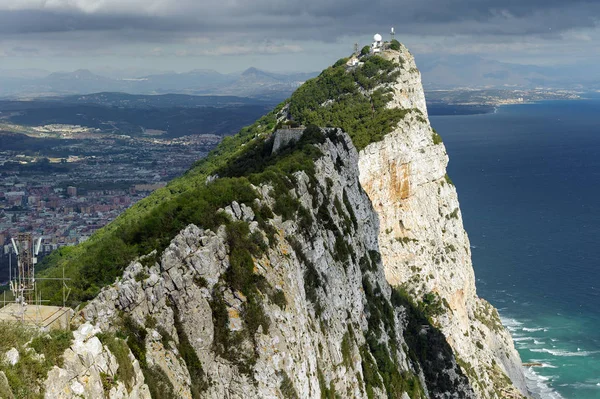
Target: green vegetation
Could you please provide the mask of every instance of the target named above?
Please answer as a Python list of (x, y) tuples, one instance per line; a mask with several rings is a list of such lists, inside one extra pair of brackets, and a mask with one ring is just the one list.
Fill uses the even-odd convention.
[[(122, 324), (116, 337), (125, 339), (128, 346), (134, 356), (138, 361), (142, 370), (146, 384), (148, 385), (151, 397), (156, 398), (175, 399), (176, 397), (173, 386), (164, 371), (157, 365), (150, 366), (147, 362), (146, 355), (146, 340), (147, 332), (144, 326), (139, 325), (129, 316), (124, 316), (121, 318)], [(120, 370), (122, 365), (129, 361), (121, 352), (120, 358), (117, 358), (119, 365)], [(101, 339), (110, 344), (111, 338), (103, 335)], [(118, 371), (117, 376), (121, 373), (130, 374), (131, 370)], [(123, 376), (125, 382), (127, 377)], [(117, 351), (122, 351), (122, 349), (117, 349)]]
[(477, 310), (475, 314), (475, 318), (490, 329), (491, 331), (498, 332), (502, 331), (504, 327), (501, 322), (499, 315), (496, 309), (487, 302), (480, 302), (481, 306)]
[[(74, 248), (66, 248), (49, 255), (46, 266), (55, 266), (46, 271), (47, 275), (58, 275), (58, 266), (64, 265), (66, 272), (73, 280), (72, 305), (93, 298), (102, 286), (112, 283), (128, 263), (136, 257), (154, 251), (161, 253), (181, 230), (192, 222), (206, 228), (213, 228), (231, 223), (227, 215), (217, 211), (235, 201), (257, 208), (253, 201), (259, 195), (252, 189), (251, 184), (271, 183), (275, 187), (273, 195), (277, 200), (275, 210), (288, 218), (293, 218), (300, 209), (300, 203), (291, 197), (289, 190), (295, 186), (290, 177), (296, 171), (303, 170), (310, 176), (314, 176), (314, 159), (322, 155), (313, 144), (323, 142), (324, 136), (318, 128), (309, 126), (296, 146), (283, 149), (275, 155), (271, 154), (272, 140), (257, 139), (239, 151), (234, 161), (223, 154), (223, 158), (230, 161), (226, 163), (208, 158), (200, 163), (190, 175), (210, 161), (214, 161), (212, 171), (223, 177), (208, 184), (197, 182), (190, 177), (188, 190), (173, 196), (157, 205), (150, 206), (150, 210), (136, 214), (134, 206), (106, 228), (99, 231), (89, 242)], [(239, 250), (233, 257), (240, 261), (230, 274), (233, 280), (239, 280), (247, 261), (247, 249), (257, 247), (248, 243), (244, 250)], [(274, 236), (274, 232), (265, 219), (264, 209), (254, 209), (264, 230)], [(56, 296), (54, 300), (59, 301), (60, 290), (54, 285)], [(256, 243), (262, 240), (255, 236), (251, 238)], [(123, 218), (129, 219), (129, 223), (121, 223)], [(150, 196), (147, 200), (141, 201), (140, 205), (154, 197)], [(182, 183), (180, 178), (176, 183)]]
[(342, 357), (344, 366), (346, 366), (349, 370), (352, 366), (352, 349), (353, 341), (354, 337), (353, 336), (352, 328), (349, 324), (348, 330), (344, 335), (342, 340), (341, 347)]
[(446, 215), (446, 219), (458, 219), (458, 214), (459, 208), (455, 208), (450, 214)]
[[(405, 341), (408, 346), (409, 357), (414, 365), (419, 364), (423, 373), (430, 393), (452, 391), (456, 385), (457, 381), (452, 381), (447, 373), (442, 372), (442, 370), (454, 368), (453, 360), (454, 356), (452, 349), (447, 342), (445, 336), (431, 322), (431, 316), (439, 311), (439, 307), (447, 305), (444, 301), (439, 301), (433, 297), (425, 295), (423, 303), (416, 304), (408, 293), (400, 287), (392, 289), (391, 303), (397, 307), (403, 307), (406, 311), (406, 317), (407, 325), (403, 333)], [(461, 371), (457, 369), (459, 379), (467, 382)], [(438, 302), (444, 304), (439, 306)]]
[(400, 51), (400, 42), (398, 40), (394, 39), (390, 41), (390, 49), (398, 51), (399, 49)]
[(348, 133), (357, 149), (360, 150), (373, 142), (382, 140), (410, 110), (390, 109), (385, 107), (393, 97), (389, 90), (379, 86), (394, 82), (399, 74), (398, 65), (391, 61), (386, 60), (378, 56), (363, 57), (364, 65), (348, 72), (344, 65), (334, 66), (326, 69), (316, 78), (309, 80), (291, 96), (289, 111), (294, 119), (306, 125), (311, 124), (322, 126), (338, 127)]
[(204, 393), (209, 386), (209, 383), (203, 370), (202, 365), (187, 335), (184, 330), (176, 307), (173, 307), (174, 313), (174, 323), (177, 333), (179, 342), (178, 349), (180, 356), (184, 361), (190, 375), (191, 383), (191, 393), (193, 399), (201, 399)]
[(294, 386), (292, 381), (288, 375), (285, 371), (281, 370), (281, 371), (277, 372), (281, 379), (280, 389), (282, 396), (286, 399), (298, 399), (298, 394)]
[(69, 331), (56, 330), (45, 333), (35, 329), (25, 327), (20, 324), (2, 322), (0, 326), (0, 354), (4, 354), (13, 347), (17, 349), (20, 357), (18, 362), (13, 366), (0, 361), (0, 371), (4, 372), (7, 378), (10, 389), (16, 398), (44, 398), (44, 393), (41, 384), (45, 380), (50, 369), (55, 365), (62, 366), (62, 355), (71, 344), (73, 334)]
[(335, 388), (333, 381), (331, 381), (328, 387), (327, 383), (321, 369), (319, 365), (317, 365), (317, 375), (319, 383), (321, 394), (321, 399), (337, 399)]
[(444, 177), (446, 183), (452, 186), (454, 186), (454, 184), (449, 175), (446, 173)]
[(394, 311), (390, 303), (384, 296), (379, 286), (374, 287), (366, 276), (363, 279), (363, 288), (367, 299), (368, 321), (368, 331), (366, 336), (367, 344), (361, 349), (363, 373), (365, 377), (365, 387), (369, 398), (375, 397), (373, 387), (380, 387), (386, 392), (389, 399), (400, 398), (403, 392), (407, 392), (411, 398), (423, 398), (424, 394), (418, 379), (414, 374), (407, 372), (401, 372), (396, 353), (398, 349), (396, 339), (388, 339), (382, 334), (386, 333), (387, 337), (396, 337), (396, 325)]
[(363, 56), (368, 55), (370, 52), (370, 46), (366, 45), (367, 46), (364, 46), (361, 50), (360, 54)]
[(100, 340), (116, 358), (118, 365), (117, 371), (114, 382), (121, 381), (125, 384), (128, 392), (131, 390), (135, 373), (132, 362), (130, 361), (129, 354), (129, 350), (126, 342), (113, 334), (107, 333), (97, 334), (97, 336)]
[(159, 366), (155, 365), (150, 367), (146, 366), (143, 370), (145, 381), (149, 388), (150, 394), (152, 398), (170, 399), (174, 399), (178, 398), (171, 382), (163, 370)]
[(434, 129), (432, 132), (432, 138), (433, 142), (435, 145), (442, 144), (443, 142), (441, 137)]
[[(273, 196), (276, 200), (274, 211), (285, 219), (298, 218), (303, 234), (309, 235), (312, 223), (310, 214), (289, 194), (295, 185), (291, 175), (298, 170), (305, 170), (311, 181), (310, 188), (315, 189), (313, 161), (321, 155), (314, 145), (323, 142), (325, 138), (319, 129), (310, 124), (341, 127), (349, 133), (356, 147), (361, 149), (371, 142), (381, 140), (410, 110), (391, 109), (385, 108), (392, 96), (386, 89), (374, 87), (394, 82), (398, 74), (397, 65), (378, 56), (368, 56), (361, 67), (346, 72), (344, 62), (338, 63), (301, 87), (288, 102), (280, 104), (276, 109), (232, 137), (226, 137), (214, 151), (194, 165), (187, 173), (133, 206), (106, 227), (98, 231), (85, 243), (76, 247), (63, 248), (46, 257), (38, 269), (42, 277), (62, 277), (62, 266), (71, 281), (72, 292), (69, 298), (69, 305), (74, 306), (94, 298), (103, 286), (113, 283), (127, 265), (137, 257), (156, 251), (155, 257), (144, 262), (149, 264), (156, 260), (178, 232), (191, 223), (210, 229), (230, 222), (225, 214), (216, 211), (235, 201), (252, 207), (271, 245), (277, 232), (268, 222), (271, 210), (257, 209), (253, 201), (260, 196), (249, 186), (268, 182), (274, 187)], [(278, 125), (278, 118), (286, 119), (282, 109), (288, 104), (294, 123), (309, 126), (299, 142), (273, 155), (271, 134)], [(236, 251), (236, 270), (229, 273), (234, 282), (248, 275), (249, 265), (247, 253)], [(62, 302), (59, 283), (55, 281), (39, 282), (44, 296), (58, 303)], [(350, 224), (356, 226), (355, 215), (349, 214)], [(220, 178), (207, 183), (207, 178), (216, 175)], [(253, 237), (254, 242), (263, 241), (258, 237)], [(137, 278), (141, 281), (146, 275), (140, 274)]]
[[(197, 223), (205, 227), (217, 224), (221, 215), (216, 215), (216, 209), (234, 199), (243, 202), (255, 194), (248, 190), (247, 179), (220, 179), (207, 186), (206, 179), (245, 151), (245, 145), (273, 131), (277, 122), (276, 115), (284, 105), (282, 104), (273, 111), (250, 126), (243, 129), (236, 136), (224, 138), (218, 147), (205, 158), (201, 160), (184, 175), (172, 181), (167, 187), (157, 190), (145, 199), (137, 203), (104, 228), (99, 230), (86, 242), (76, 247), (67, 247), (56, 251), (44, 259), (39, 269), (45, 277), (62, 277), (62, 266), (65, 267), (66, 276), (71, 278), (72, 292), (69, 305), (75, 306), (94, 297), (103, 286), (111, 283), (135, 257), (149, 253), (154, 249), (161, 251), (180, 229), (191, 223)], [(59, 283), (45, 282), (39, 286), (45, 291), (44, 296), (49, 297), (51, 293), (60, 292)], [(57, 303), (62, 303), (59, 293), (52, 299)]]

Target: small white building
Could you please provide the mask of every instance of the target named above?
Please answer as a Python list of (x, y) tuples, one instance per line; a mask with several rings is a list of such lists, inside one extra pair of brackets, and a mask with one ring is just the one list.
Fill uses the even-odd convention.
[(379, 53), (382, 51), (383, 45), (383, 39), (381, 35), (379, 34), (375, 34), (373, 40), (374, 38), (374, 41), (371, 46), (371, 52), (372, 54)]

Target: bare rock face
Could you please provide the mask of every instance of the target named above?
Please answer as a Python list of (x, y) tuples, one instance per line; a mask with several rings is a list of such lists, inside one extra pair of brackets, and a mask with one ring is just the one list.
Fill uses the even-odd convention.
[[(456, 191), (446, 173), (448, 158), (441, 140), (430, 127), (418, 70), (410, 53), (403, 47), (398, 51), (385, 51), (383, 56), (396, 62), (401, 73), (396, 81), (385, 85), (395, 94), (388, 106), (408, 110), (406, 115), (389, 135), (357, 152), (348, 135), (333, 128), (312, 131), (319, 154), (308, 169), (278, 177), (285, 180), (283, 192), (272, 181), (251, 186), (258, 196), (252, 203), (231, 202), (219, 210), (229, 221), (210, 230), (189, 224), (161, 254), (151, 253), (131, 263), (120, 278), (79, 311), (75, 340), (64, 356), (64, 366), (51, 369), (45, 384), (47, 398), (279, 398), (345, 397), (350, 398), (519, 398), (526, 390), (519, 357), (493, 306), (477, 297), (468, 239), (463, 227)], [(289, 135), (273, 136), (273, 148), (303, 142), (296, 131)], [(220, 180), (216, 175), (202, 183), (209, 187)]]
[[(88, 398), (99, 398), (122, 399), (126, 398), (137, 399), (148, 399), (150, 396), (137, 360), (133, 356), (127, 348), (127, 356), (124, 360), (127, 365), (120, 362), (100, 340), (96, 335), (100, 333), (100, 329), (86, 322), (74, 332), (74, 339), (70, 348), (66, 350), (63, 356), (63, 364), (60, 368), (56, 366), (50, 370), (45, 383), (45, 399), (62, 399), (79, 397)], [(118, 381), (118, 368), (131, 367), (133, 371), (132, 381)]]
[[(177, 236), (154, 265), (145, 261), (132, 263), (118, 282), (102, 291), (81, 313), (81, 323), (91, 323), (108, 332), (118, 329), (124, 316), (140, 330), (144, 330), (145, 375), (160, 375), (174, 397), (233, 398), (312, 398), (330, 395), (357, 398), (411, 397), (416, 398), (473, 398), (474, 394), (443, 336), (424, 319), (417, 317), (414, 309), (395, 294), (386, 282), (378, 252), (378, 219), (358, 179), (358, 155), (347, 135), (335, 130), (322, 132), (328, 137), (319, 147), (324, 156), (315, 161), (315, 175), (298, 172), (294, 174), (295, 186), (290, 192), (306, 212), (303, 216), (286, 220), (275, 214), (261, 228), (250, 206), (235, 202), (223, 209), (235, 223), (246, 223), (253, 238), (263, 240), (265, 251), (252, 259), (260, 293), (252, 298), (233, 288), (226, 282), (232, 266), (232, 248), (225, 225), (213, 232), (190, 225)], [(269, 185), (254, 188), (263, 195), (254, 205), (255, 209), (266, 207), (274, 209), (275, 200)]]
[(19, 361), (20, 357), (18, 350), (15, 348), (11, 348), (11, 349), (7, 351), (4, 355), (4, 361), (8, 363), (8, 364), (12, 366), (16, 365)]
[(400, 52), (390, 51), (383, 54), (387, 59), (400, 60), (401, 73), (397, 83), (393, 85), (394, 99), (388, 106), (413, 109), (396, 128), (381, 141), (369, 145), (359, 153), (360, 181), (372, 202), (380, 222), (379, 244), (387, 280), (393, 286), (401, 286), (411, 293), (417, 301), (427, 301), (426, 294), (439, 296), (446, 310), (435, 317), (479, 397), (486, 398), (501, 398), (519, 394), (505, 377), (507, 376), (521, 393), (527, 392), (520, 359), (509, 334), (501, 324), (497, 312), (489, 303), (477, 297), (469, 241), (463, 226), (456, 190), (446, 172), (448, 157), (440, 136), (432, 129), (427, 118), (424, 95), (419, 72), (410, 53), (402, 46)]

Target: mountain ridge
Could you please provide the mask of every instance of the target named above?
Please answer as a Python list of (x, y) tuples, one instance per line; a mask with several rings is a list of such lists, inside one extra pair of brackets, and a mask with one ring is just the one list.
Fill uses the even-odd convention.
[[(75, 339), (64, 365), (52, 368), (43, 386), (50, 397), (69, 397), (74, 391), (91, 398), (103, 390), (109, 397), (335, 397), (337, 392), (350, 397), (381, 398), (519, 398), (526, 394), (518, 357), (494, 310), (476, 297), (469, 250), (454, 186), (444, 170), (448, 159), (440, 137), (429, 125), (419, 72), (409, 51), (403, 46), (361, 59), (362, 65), (348, 68), (344, 58), (304, 85), (272, 112), (222, 144), (183, 176), (134, 206), (79, 247), (63, 249), (45, 260), (46, 277), (65, 271), (72, 279), (71, 305), (86, 304), (76, 317), (79, 325)], [(292, 130), (292, 140), (274, 152), (272, 142), (292, 124), (303, 123), (307, 128)], [(88, 364), (88, 375), (81, 372), (91, 348), (104, 362)], [(133, 367), (124, 378), (125, 359), (132, 359)]]
[(275, 73), (253, 68), (249, 68), (241, 73), (224, 74), (213, 70), (198, 69), (183, 73), (167, 72), (124, 78), (125, 77), (113, 78), (95, 73), (87, 69), (82, 69), (70, 72), (55, 72), (40, 76), (40, 72), (16, 75), (9, 71), (5, 78), (0, 74), (0, 97), (34, 97), (54, 95), (82, 95), (98, 92), (126, 92), (134, 95), (165, 94), (212, 95), (234, 95), (242, 97), (273, 97), (280, 101), (289, 96), (298, 84), (316, 75), (316, 73)]

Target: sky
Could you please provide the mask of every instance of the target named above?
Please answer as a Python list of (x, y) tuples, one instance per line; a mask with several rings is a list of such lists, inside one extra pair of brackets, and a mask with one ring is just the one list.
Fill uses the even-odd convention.
[(42, 69), (52, 71), (69, 71), (82, 68), (108, 72), (129, 71), (133, 74), (156, 70), (185, 71), (196, 69), (213, 69), (223, 72), (241, 71), (251, 66), (273, 71), (318, 71), (350, 53), (355, 42), (365, 46), (378, 31), (388, 39), (391, 26), (395, 28), (397, 38), (417, 55), (475, 55), (499, 61), (533, 65), (594, 64), (600, 62), (600, 1), (596, 0), (321, 0), (223, 0), (217, 1), (185, 0), (0, 0), (0, 70), (23, 69)]

